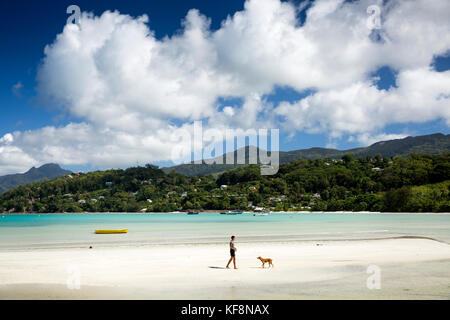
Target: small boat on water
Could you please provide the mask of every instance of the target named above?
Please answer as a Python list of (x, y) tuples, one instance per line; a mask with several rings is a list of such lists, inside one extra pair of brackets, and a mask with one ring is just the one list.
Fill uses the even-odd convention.
[(219, 214), (231, 215), (235, 215), (242, 214), (243, 212), (238, 210), (234, 210), (232, 211), (222, 212)]
[(260, 207), (256, 207), (258, 208), (255, 208), (253, 216), (266, 216), (270, 214), (270, 211), (268, 209), (264, 209)]
[(198, 212), (190, 211), (186, 213), (189, 215), (197, 215), (200, 213)]
[(118, 234), (127, 233), (128, 231), (128, 229), (96, 229), (95, 232), (97, 234)]

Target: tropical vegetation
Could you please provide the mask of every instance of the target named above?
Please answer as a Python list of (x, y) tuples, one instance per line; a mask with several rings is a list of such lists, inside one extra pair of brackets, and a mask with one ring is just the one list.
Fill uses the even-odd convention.
[(183, 210), (252, 210), (256, 207), (279, 211), (367, 211), (446, 212), (450, 211), (450, 152), (438, 155), (410, 154), (407, 158), (399, 157), (366, 156), (357, 158), (352, 154), (347, 154), (338, 159), (300, 159), (281, 165), (277, 174), (272, 176), (261, 176), (259, 165), (248, 165), (229, 170), (217, 175), (189, 176), (174, 172), (166, 173), (154, 166), (135, 167), (124, 170), (110, 170), (71, 174), (48, 181), (38, 182), (22, 186), (8, 191), (0, 196), (0, 211), (7, 212), (163, 212)]

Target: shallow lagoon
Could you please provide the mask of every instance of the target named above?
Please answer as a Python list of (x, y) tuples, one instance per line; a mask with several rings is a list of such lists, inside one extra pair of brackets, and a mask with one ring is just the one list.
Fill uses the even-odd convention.
[[(254, 216), (250, 213), (239, 215), (223, 215), (212, 213), (195, 215), (158, 213), (146, 214), (123, 213), (107, 214), (100, 214), (56, 214), (4, 215), (0, 220), (0, 248), (63, 247), (78, 247), (92, 244), (106, 246), (187, 243), (220, 243), (227, 240), (233, 234), (239, 237), (239, 242), (278, 241), (289, 241), (374, 239), (396, 237), (428, 237), (450, 243), (450, 214), (394, 214), (338, 213), (273, 213), (267, 216)], [(99, 235), (94, 234), (94, 229), (108, 229), (129, 228), (128, 234)]]

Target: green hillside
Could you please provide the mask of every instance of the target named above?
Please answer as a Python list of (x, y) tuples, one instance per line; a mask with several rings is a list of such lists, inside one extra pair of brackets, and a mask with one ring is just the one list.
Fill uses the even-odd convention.
[(129, 212), (146, 211), (162, 212), (180, 210), (211, 210), (250, 209), (256, 206), (268, 208), (275, 211), (286, 210), (338, 211), (342, 210), (365, 211), (450, 211), (450, 152), (439, 155), (410, 154), (407, 158), (397, 157), (393, 159), (376, 155), (356, 158), (350, 153), (337, 160), (327, 159), (300, 159), (281, 165), (278, 174), (271, 176), (261, 176), (259, 165), (248, 165), (224, 172), (216, 178), (211, 175), (190, 177), (174, 172), (167, 174), (154, 166), (138, 167), (121, 170), (100, 171), (62, 177), (47, 181), (21, 186), (0, 196), (0, 211), (9, 212)]
[[(374, 156), (378, 154), (384, 157), (392, 157), (396, 156), (407, 157), (410, 153), (433, 154), (438, 154), (450, 151), (450, 135), (444, 135), (440, 133), (428, 135), (378, 142), (367, 147), (345, 150), (341, 150), (322, 148), (315, 148), (296, 150), (286, 152), (282, 151), (279, 152), (279, 159), (281, 164), (287, 163), (299, 159), (323, 159), (327, 158), (336, 159), (341, 158), (344, 154), (352, 153), (357, 157)], [(205, 164), (201, 165), (197, 164), (184, 164), (162, 169), (167, 173), (173, 171), (190, 176), (211, 174), (224, 171), (238, 167), (241, 165), (233, 164), (209, 165)], [(246, 147), (246, 159), (248, 164), (248, 147)], [(236, 158), (236, 151), (233, 156)]]

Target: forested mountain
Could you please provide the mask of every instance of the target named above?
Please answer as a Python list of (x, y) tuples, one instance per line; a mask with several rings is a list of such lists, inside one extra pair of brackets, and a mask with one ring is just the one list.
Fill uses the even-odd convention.
[(98, 171), (61, 177), (50, 181), (34, 183), (11, 190), (0, 196), (0, 211), (9, 212), (130, 212), (147, 211), (161, 212), (181, 210), (226, 210), (233, 209), (250, 210), (256, 206), (268, 208), (275, 211), (286, 210), (338, 211), (342, 210), (365, 211), (411, 211), (418, 212), (427, 211), (446, 212), (450, 211), (450, 152), (438, 155), (411, 154), (406, 158), (401, 157), (389, 158), (378, 155), (355, 158), (352, 154), (346, 154), (340, 159), (300, 159), (281, 165), (278, 174), (271, 176), (261, 176), (259, 165), (244, 166), (219, 174), (217, 178), (211, 175), (190, 177), (174, 172), (167, 174), (154, 166), (138, 167), (121, 170)]
[[(279, 152), (279, 160), (281, 164), (287, 163), (299, 159), (323, 159), (327, 158), (336, 159), (341, 158), (344, 154), (352, 153), (356, 157), (374, 156), (378, 154), (384, 157), (391, 157), (398, 156), (407, 157), (410, 153), (433, 154), (438, 154), (450, 151), (450, 135), (446, 135), (439, 133), (435, 134), (385, 141), (381, 141), (364, 148), (358, 148), (346, 150), (341, 150), (322, 148), (314, 148), (297, 150), (284, 152), (284, 151)], [(201, 165), (197, 164), (183, 164), (162, 169), (166, 172), (174, 171), (189, 176), (210, 174), (223, 172), (240, 166), (236, 164), (209, 165), (205, 164)], [(245, 148), (246, 156), (248, 160), (248, 147)], [(237, 152), (233, 152), (235, 158)]]
[(27, 184), (45, 179), (49, 180), (55, 178), (66, 175), (72, 172), (61, 168), (58, 164), (53, 164), (49, 163), (51, 164), (46, 164), (38, 168), (33, 167), (25, 173), (21, 174), (13, 174), (2, 176), (0, 176), (0, 194), (5, 192), (18, 186)]

